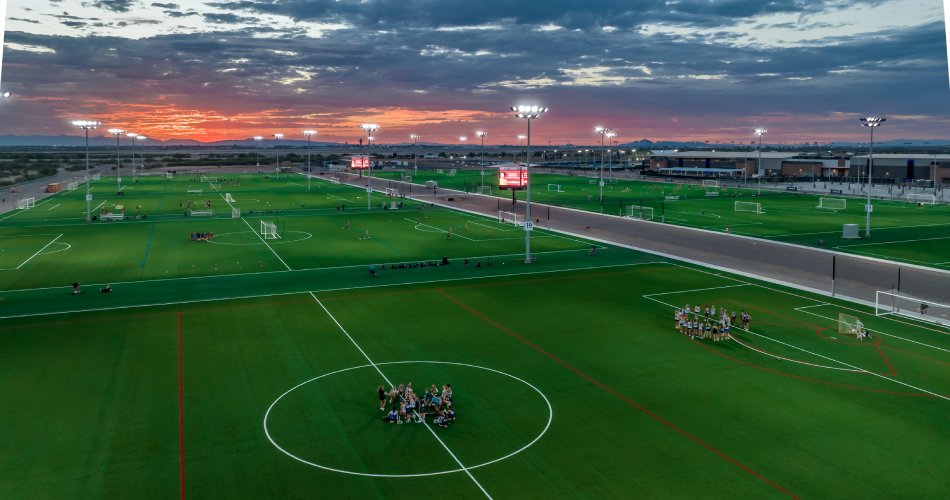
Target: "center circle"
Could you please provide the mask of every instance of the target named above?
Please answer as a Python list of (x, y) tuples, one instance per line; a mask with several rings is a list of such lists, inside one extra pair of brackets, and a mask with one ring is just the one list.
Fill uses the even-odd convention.
[[(215, 234), (213, 239), (207, 240), (209, 243), (221, 245), (244, 246), (260, 245), (262, 242), (259, 236), (246, 232), (231, 232), (229, 233)], [(312, 238), (312, 234), (304, 231), (286, 230), (282, 232), (282, 238), (273, 240), (268, 240), (267, 243), (272, 244), (293, 243), (306, 240)], [(248, 240), (245, 242), (233, 242), (226, 240), (241, 239)]]
[[(494, 369), (471, 364), (443, 361), (395, 361), (355, 366), (326, 373), (303, 382), (289, 389), (274, 400), (266, 410), (263, 421), (264, 432), (267, 438), (273, 446), (286, 455), (304, 464), (325, 470), (344, 474), (369, 477), (387, 477), (391, 478), (435, 476), (463, 472), (493, 464), (509, 458), (522, 452), (536, 443), (548, 430), (553, 420), (553, 409), (550, 402), (543, 392), (530, 383), (516, 376)], [(302, 457), (288, 450), (289, 444), (281, 445), (272, 433), (269, 426), (274, 409), (289, 395), (310, 384), (332, 376), (363, 369), (377, 369), (381, 366), (406, 364), (422, 364), (456, 366), (481, 370), (506, 377), (526, 386), (532, 391), (541, 397), (548, 412), (548, 417), (542, 430), (526, 444), (515, 450), (502, 456), (474, 465), (430, 472), (397, 474), (393, 473), (381, 473), (363, 472), (328, 466)], [(427, 427), (430, 423), (420, 424)], [(456, 422), (455, 426), (462, 425)]]

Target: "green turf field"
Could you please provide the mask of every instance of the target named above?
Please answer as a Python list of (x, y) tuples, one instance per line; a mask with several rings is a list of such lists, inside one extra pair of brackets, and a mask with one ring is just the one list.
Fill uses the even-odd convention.
[[(679, 225), (763, 238), (809, 246), (819, 246), (844, 252), (950, 270), (950, 205), (927, 205), (919, 207), (907, 202), (874, 200), (871, 239), (863, 239), (865, 220), (863, 199), (847, 198), (845, 209), (818, 208), (820, 196), (766, 191), (758, 198), (756, 189), (717, 189), (681, 184), (614, 179), (604, 185), (604, 204), (600, 203), (600, 189), (595, 178), (535, 172), (532, 181), (532, 201), (613, 215), (631, 216), (629, 206), (646, 207), (646, 211), (634, 208), (632, 216)], [(481, 174), (479, 170), (458, 170), (455, 176), (428, 171), (412, 172), (413, 183), (436, 180), (440, 187), (480, 192)], [(859, 224), (862, 239), (850, 240), (841, 238), (842, 224)], [(761, 203), (761, 213), (736, 211), (735, 201)], [(404, 172), (382, 171), (378, 175), (397, 180), (401, 179)], [(497, 185), (493, 169), (486, 169), (486, 184)], [(510, 192), (493, 190), (492, 195), (510, 199)], [(717, 191), (719, 196), (707, 196), (706, 191)], [(518, 199), (524, 199), (524, 192), (517, 192)]]
[[(176, 214), (181, 179), (139, 181), (175, 209), (125, 221), (81, 223), (83, 200), (53, 197), (0, 223), (0, 387), (10, 403), (1, 417), (0, 498), (169, 497), (414, 497), (435, 486), (433, 494), (476, 498), (573, 497), (833, 498), (876, 497), (935, 498), (949, 488), (946, 415), (950, 385), (950, 329), (896, 316), (876, 316), (868, 308), (674, 262), (618, 247), (598, 245), (538, 230), (531, 243), (537, 261), (525, 265), (523, 233), (488, 219), (410, 203), (393, 210), (340, 209), (327, 194), (358, 200), (359, 189), (322, 182), (316, 190), (250, 177), (229, 190), (235, 199), (270, 200), (273, 208), (202, 218)], [(448, 427), (382, 422), (375, 388), (410, 382), (417, 388), (451, 383), (458, 419)], [(673, 309), (690, 303), (751, 312), (752, 325), (723, 342), (687, 338), (673, 327)], [(873, 333), (865, 342), (838, 332), (838, 313), (859, 316)], [(34, 217), (32, 211), (73, 202), (57, 220)], [(277, 223), (280, 239), (266, 240), (258, 235), (260, 219)], [(193, 231), (215, 232), (213, 241), (190, 241)], [(70, 294), (72, 281), (80, 281), (84, 294)], [(114, 292), (97, 292), (107, 282)]]

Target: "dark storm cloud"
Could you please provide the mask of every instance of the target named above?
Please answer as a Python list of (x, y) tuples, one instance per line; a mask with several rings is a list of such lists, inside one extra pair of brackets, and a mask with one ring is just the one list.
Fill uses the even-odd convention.
[(152, 3), (151, 6), (157, 7), (159, 8), (172, 10), (173, 9), (178, 9), (180, 8), (178, 4), (172, 3)]
[(122, 13), (130, 11), (132, 4), (134, 4), (136, 0), (97, 0), (90, 4), (96, 7), (115, 12), (118, 12)]
[(233, 14), (204, 14), (203, 16), (206, 21), (223, 24), (244, 24), (257, 22), (257, 19), (249, 17), (235, 15)]

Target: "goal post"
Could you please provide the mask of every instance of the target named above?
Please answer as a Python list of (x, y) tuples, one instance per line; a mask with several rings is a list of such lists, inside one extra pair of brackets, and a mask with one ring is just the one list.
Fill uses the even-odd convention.
[(330, 177), (329, 180), (331, 183), (336, 184), (341, 184), (341, 179), (338, 177)]
[(735, 201), (734, 208), (736, 212), (746, 212), (763, 213), (761, 203), (753, 202)]
[(498, 214), (498, 222), (503, 223), (508, 223), (513, 224), (517, 226), (523, 226), (524, 222), (523, 216), (514, 212), (500, 211)]
[(231, 194), (232, 193), (226, 193), (225, 196), (225, 201), (229, 203), (234, 203), (235, 201), (235, 200)]
[(35, 207), (35, 197), (29, 197), (23, 198), (17, 201), (17, 209), (25, 210), (30, 209)]
[(200, 179), (201, 182), (219, 182), (218, 177), (214, 176), (201, 176)]
[(906, 196), (907, 201), (912, 203), (936, 204), (936, 196), (932, 194), (908, 193)]
[(399, 189), (391, 188), (385, 188), (385, 195), (388, 197), (399, 197), (401, 193)]
[(492, 194), (492, 186), (488, 185), (483, 185), (481, 186), (480, 187), (480, 194), (491, 196)]
[(72, 182), (69, 182), (67, 185), (67, 190), (71, 191), (75, 191), (78, 187), (78, 182), (74, 182), (76, 181)]
[(820, 197), (819, 200), (818, 208), (837, 210), (841, 210), (846, 209), (847, 204), (847, 200), (844, 198), (834, 198)]
[(839, 313), (838, 318), (838, 333), (842, 335), (852, 335), (858, 338), (863, 338), (867, 335), (863, 324), (858, 317), (842, 313)]
[(165, 174), (165, 178), (168, 179), (172, 179), (174, 178), (174, 174), (171, 172), (166, 172)]
[(548, 191), (559, 192), (563, 192), (562, 187), (561, 185), (557, 184), (549, 184), (547, 185), (547, 189)]
[(260, 233), (264, 240), (273, 239), (277, 239), (281, 237), (278, 233), (276, 224), (274, 222), (264, 221), (262, 219)]
[(875, 299), (875, 316), (895, 315), (950, 326), (950, 305), (943, 304), (918, 297), (911, 296), (894, 291), (877, 291)]
[(652, 207), (648, 207), (637, 205), (628, 205), (626, 211), (626, 217), (630, 218), (634, 218), (644, 220), (654, 220), (654, 210)]
[(717, 180), (702, 180), (702, 187), (706, 187), (719, 188), (721, 183)]

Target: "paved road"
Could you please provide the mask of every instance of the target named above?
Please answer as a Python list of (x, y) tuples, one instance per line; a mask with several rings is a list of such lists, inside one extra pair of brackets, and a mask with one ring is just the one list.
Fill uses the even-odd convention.
[[(808, 288), (823, 293), (874, 303), (876, 290), (899, 289), (904, 294), (950, 305), (950, 272), (869, 259), (835, 252), (665, 224), (610, 216), (532, 203), (532, 213), (544, 228), (660, 253), (680, 259), (698, 262), (740, 273)], [(400, 184), (402, 193), (419, 200), (496, 217), (499, 210), (511, 211), (511, 202), (498, 198), (443, 189), (431, 190), (415, 184), (410, 189), (406, 183), (373, 178), (373, 188), (380, 191)], [(344, 180), (349, 183), (365, 185), (365, 180), (349, 175)], [(516, 211), (523, 214), (524, 204), (519, 201)], [(833, 266), (835, 279), (832, 284)]]

